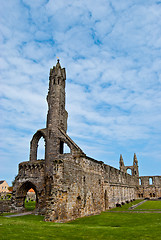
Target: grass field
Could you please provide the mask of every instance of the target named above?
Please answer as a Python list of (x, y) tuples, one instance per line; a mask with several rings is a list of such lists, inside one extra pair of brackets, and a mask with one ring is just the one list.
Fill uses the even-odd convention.
[(36, 202), (34, 201), (29, 200), (28, 203), (25, 199), (25, 209), (28, 211), (32, 211), (36, 208), (35, 207)]
[(128, 209), (131, 207), (132, 207), (132, 206), (137, 204), (143, 201), (144, 200), (137, 199), (139, 200), (136, 200), (127, 204), (123, 205), (120, 207), (114, 208), (110, 210), (115, 211), (132, 211)]
[(42, 216), (38, 216), (30, 215), (21, 217), (7, 218), (0, 216), (0, 240), (17, 240), (25, 239), (23, 240), (52, 239), (78, 239), (89, 239), (93, 240), (102, 239), (107, 239), (112, 240), (117, 239), (130, 240), (134, 239), (141, 240), (150, 240), (152, 239), (157, 240), (161, 240), (161, 214), (157, 213), (139, 213), (131, 212), (123, 213), (116, 212), (118, 211), (112, 213), (107, 211), (99, 215), (81, 218), (74, 221), (63, 224), (54, 223), (48, 222), (44, 222)]
[(135, 210), (141, 210), (139, 209), (144, 210), (161, 210), (161, 201), (146, 201), (146, 202), (135, 208)]

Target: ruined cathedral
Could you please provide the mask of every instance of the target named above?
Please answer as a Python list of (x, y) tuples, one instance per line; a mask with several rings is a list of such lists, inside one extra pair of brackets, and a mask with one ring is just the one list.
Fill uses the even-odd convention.
[[(67, 135), (67, 122), (68, 114), (65, 108), (65, 87), (66, 75), (65, 68), (62, 69), (58, 59), (57, 65), (50, 69), (49, 85), (49, 89), (47, 97), (48, 108), (46, 128), (40, 129), (34, 134), (30, 143), (30, 157), (29, 161), (19, 163), (19, 170), (14, 182), (12, 201), (12, 211), (20, 211), (24, 210), (24, 200), (29, 189), (33, 188), (36, 194), (36, 206), (35, 213), (45, 215), (45, 221), (64, 222), (88, 215), (99, 213), (120, 204), (120, 205), (138, 198), (157, 198), (161, 197), (161, 176), (155, 176), (139, 177), (138, 162), (135, 153), (132, 166), (125, 166), (122, 156), (120, 156), (120, 170), (105, 164), (101, 161), (98, 161), (87, 156), (79, 146)], [(37, 154), (38, 142), (42, 136), (45, 142), (45, 159), (41, 160), (37, 160)], [(64, 153), (64, 147), (65, 143), (69, 148), (71, 153)], [(127, 169), (131, 169), (132, 175), (127, 173)]]

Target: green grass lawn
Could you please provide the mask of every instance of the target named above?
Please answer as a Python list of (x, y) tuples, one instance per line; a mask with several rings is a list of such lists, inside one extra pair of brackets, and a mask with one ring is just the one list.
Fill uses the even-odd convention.
[[(6, 218), (0, 215), (0, 240), (17, 240), (25, 239), (23, 240), (52, 239), (70, 239), (68, 240), (77, 239), (89, 239), (93, 240), (102, 239), (114, 240), (118, 239), (129, 240), (150, 240), (152, 239), (157, 240), (161, 239), (161, 213), (146, 213), (126, 212), (128, 213), (111, 212), (107, 211), (102, 213), (99, 215), (81, 218), (64, 224), (58, 223), (44, 222), (42, 216), (36, 216), (32, 215), (10, 218)], [(136, 201), (123, 206), (124, 208), (128, 208), (132, 204), (136, 203)]]
[(112, 211), (132, 211), (128, 209), (130, 208), (130, 207), (139, 203), (143, 201), (144, 200), (137, 199), (139, 200), (136, 200), (127, 204), (123, 205), (121, 207), (117, 207), (110, 210)]
[(25, 199), (25, 209), (28, 211), (33, 211), (35, 208), (36, 202), (34, 201), (29, 200), (28, 203)]
[(148, 210), (156, 210), (160, 209), (161, 211), (161, 201), (146, 201), (146, 202), (135, 208), (135, 210), (141, 210), (139, 209)]

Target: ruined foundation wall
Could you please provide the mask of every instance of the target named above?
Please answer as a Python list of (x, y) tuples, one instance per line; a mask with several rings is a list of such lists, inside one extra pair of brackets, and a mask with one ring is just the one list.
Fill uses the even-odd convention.
[(0, 212), (3, 212), (1, 213), (6, 212), (10, 212), (11, 208), (11, 200), (0, 200)]
[[(69, 154), (64, 154), (57, 163), (57, 167), (53, 167), (53, 183), (50, 198), (47, 205), (46, 221), (55, 221), (62, 222), (89, 215), (93, 214), (97, 214), (105, 210), (116, 206), (116, 204), (122, 203), (133, 200), (135, 197), (136, 182), (135, 178), (128, 174), (123, 173), (119, 170), (109, 166), (103, 163), (87, 157), (76, 157), (76, 158)], [(52, 165), (55, 166), (55, 160)]]
[(45, 161), (43, 160), (38, 160), (34, 162), (29, 161), (27, 162), (23, 162), (19, 164), (19, 172), (15, 179), (15, 182), (13, 187), (12, 202), (12, 209), (15, 211), (20, 211), (24, 210), (24, 200), (29, 189), (33, 188), (36, 194), (36, 201), (38, 214), (44, 212), (45, 204), (45, 184), (44, 169)]
[(105, 170), (103, 175), (105, 184), (104, 189), (108, 190), (107, 191), (108, 201), (108, 208), (111, 208), (116, 206), (116, 204), (122, 204), (126, 202), (128, 202), (136, 198), (136, 191), (137, 179), (134, 177), (115, 168), (104, 164), (104, 168)]
[(103, 210), (102, 205), (102, 192), (103, 194), (101, 180), (102, 174), (98, 171), (96, 171), (95, 167), (91, 163), (91, 167), (82, 168), (86, 161), (86, 159), (79, 158), (75, 158), (69, 154), (64, 154), (63, 156), (57, 169), (61, 174), (55, 173), (53, 183), (52, 195), (48, 204), (46, 215), (46, 221), (57, 221), (62, 222), (84, 216), (101, 212)]

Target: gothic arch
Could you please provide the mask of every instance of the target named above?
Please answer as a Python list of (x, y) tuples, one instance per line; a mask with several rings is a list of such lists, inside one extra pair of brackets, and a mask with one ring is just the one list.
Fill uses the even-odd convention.
[(25, 195), (26, 197), (26, 193), (28, 192), (28, 190), (32, 188), (35, 192), (36, 194), (37, 192), (37, 188), (35, 184), (30, 181), (25, 181), (27, 182), (22, 183), (18, 190), (17, 191), (17, 196), (22, 195), (20, 196)]
[(22, 183), (20, 187), (18, 189), (16, 195), (17, 203), (17, 207), (21, 207), (24, 208), (24, 204), (27, 192), (32, 188), (35, 191), (36, 195), (36, 208), (38, 204), (38, 194), (36, 185), (30, 181), (25, 181), (27, 182)]
[(133, 168), (132, 167), (128, 167), (127, 166), (126, 171), (129, 175), (133, 175)]
[(64, 144), (66, 144), (70, 150), (70, 155), (72, 152), (72, 147), (70, 143), (64, 139), (62, 138), (60, 138), (60, 154), (63, 154), (64, 152)]
[(151, 177), (149, 177), (149, 185), (153, 185), (153, 178)]
[(37, 159), (37, 155), (38, 143), (41, 137), (43, 137), (45, 142), (45, 153), (46, 151), (46, 145), (47, 143), (46, 139), (47, 139), (46, 135), (45, 130), (38, 130), (33, 136), (33, 137), (30, 143), (30, 161), (36, 161)]

